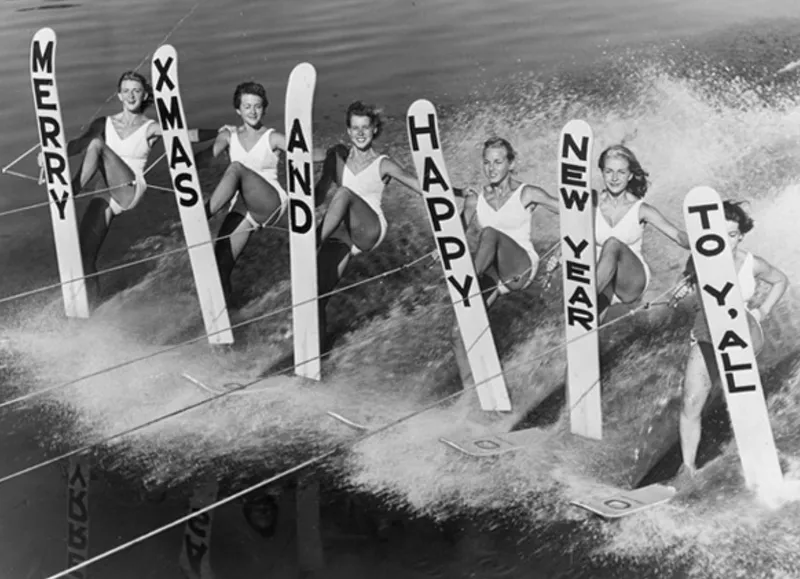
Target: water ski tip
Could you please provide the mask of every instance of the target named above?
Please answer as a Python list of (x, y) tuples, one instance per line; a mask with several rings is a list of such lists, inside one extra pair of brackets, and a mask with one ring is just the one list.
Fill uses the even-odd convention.
[(500, 434), (488, 433), (480, 437), (441, 437), (439, 440), (446, 445), (464, 454), (477, 458), (483, 458), (494, 457), (521, 449), (537, 434), (536, 429), (526, 429)]
[(616, 519), (637, 513), (666, 502), (675, 496), (677, 490), (671, 486), (655, 484), (629, 491), (620, 489), (608, 495), (574, 500), (570, 504), (589, 511), (606, 519)]

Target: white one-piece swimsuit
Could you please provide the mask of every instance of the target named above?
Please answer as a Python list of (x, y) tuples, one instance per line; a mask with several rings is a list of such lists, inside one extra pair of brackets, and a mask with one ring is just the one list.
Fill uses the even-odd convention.
[(124, 211), (131, 210), (138, 204), (147, 188), (144, 172), (145, 166), (151, 149), (151, 145), (147, 137), (147, 127), (157, 121), (149, 119), (125, 138), (121, 139), (110, 117), (106, 117), (105, 134), (105, 143), (133, 172), (135, 181), (133, 199), (129, 205), (123, 208), (111, 197), (109, 201), (109, 205), (114, 215), (118, 215)]
[[(482, 192), (478, 198), (476, 212), (479, 227), (483, 229), (487, 227), (491, 227), (511, 238), (516, 243), (528, 254), (531, 264), (527, 279), (523, 287), (528, 287), (536, 276), (539, 257), (531, 241), (531, 216), (529, 212), (523, 205), (521, 197), (525, 184), (521, 184), (503, 204), (497, 211), (487, 202)], [(501, 294), (510, 292), (501, 279), (497, 285)]]
[[(270, 136), (274, 129), (268, 129), (249, 151), (245, 150), (238, 137), (238, 131), (231, 131), (229, 145), (229, 154), (231, 162), (238, 162), (260, 176), (276, 190), (280, 197), (281, 203), (275, 214), (271, 216), (263, 223), (257, 223), (248, 210), (245, 218), (255, 228), (260, 228), (266, 224), (282, 217), (288, 205), (288, 195), (278, 181), (277, 169), (279, 162), (279, 157), (270, 146)], [(236, 202), (238, 191), (231, 201), (231, 207)]]
[[(353, 173), (345, 162), (342, 178), (342, 186), (347, 188), (366, 202), (375, 213), (379, 221), (380, 231), (378, 239), (371, 249), (375, 249), (385, 238), (388, 228), (388, 224), (381, 207), (382, 197), (386, 185), (383, 179), (381, 171), (381, 162), (387, 155), (380, 155), (357, 174)], [(353, 244), (351, 251), (351, 255), (357, 255), (362, 252)]]
[[(642, 245), (644, 226), (639, 217), (640, 207), (644, 200), (640, 199), (633, 204), (625, 215), (612, 227), (608, 223), (598, 207), (596, 211), (595, 227), (596, 257), (599, 261), (603, 246), (607, 240), (613, 237), (628, 246), (641, 262), (644, 269), (646, 278), (643, 293), (649, 285), (651, 274), (650, 269), (643, 256)], [(616, 295), (611, 303), (615, 303), (619, 300)]]

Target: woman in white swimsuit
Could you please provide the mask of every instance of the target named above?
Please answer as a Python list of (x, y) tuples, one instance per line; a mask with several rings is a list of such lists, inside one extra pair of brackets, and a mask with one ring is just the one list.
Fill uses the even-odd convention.
[[(318, 203), (335, 187), (333, 197), (318, 229), (318, 294), (322, 295), (332, 291), (344, 274), (352, 256), (375, 249), (385, 238), (388, 227), (381, 205), (384, 189), (392, 178), (422, 196), (416, 177), (408, 173), (387, 155), (376, 153), (372, 143), (382, 132), (382, 119), (375, 107), (356, 101), (348, 107), (345, 119), (350, 146), (338, 145), (328, 150), (322, 177), (316, 187), (315, 195)], [(321, 336), (325, 336), (325, 310), (328, 300), (323, 297), (320, 301), (320, 316)]]
[(474, 265), (482, 288), (496, 287), (485, 299), (487, 307), (493, 304), (498, 295), (525, 288), (530, 285), (537, 272), (539, 257), (531, 240), (531, 214), (538, 204), (555, 213), (559, 211), (558, 199), (537, 186), (525, 184), (514, 179), (512, 175), (516, 153), (509, 142), (502, 138), (491, 138), (484, 143), (483, 154), (483, 169), (488, 182), (480, 193), (467, 188), (463, 216), (468, 227), (476, 217), (481, 234), (474, 258)]
[[(269, 103), (265, 89), (261, 84), (253, 82), (243, 82), (236, 87), (233, 98), (233, 107), (242, 121), (242, 126), (226, 126), (220, 129), (211, 152), (215, 158), (228, 149), (230, 163), (206, 205), (206, 213), (209, 219), (229, 203), (230, 208), (220, 228), (215, 246), (215, 254), (226, 298), (230, 304), (231, 290), (231, 274), (237, 260), (254, 230), (276, 223), (285, 213), (289, 197), (277, 179), (277, 169), (279, 162), (278, 150), (286, 150), (285, 135), (261, 124)], [(324, 158), (324, 153), (315, 153), (315, 157)]]
[[(67, 143), (67, 154), (71, 156), (84, 153), (80, 169), (72, 181), (73, 195), (78, 195), (90, 180), (99, 172), (110, 190), (92, 198), (80, 222), (79, 232), (84, 270), (86, 276), (97, 272), (96, 262), (99, 251), (114, 217), (137, 206), (147, 188), (144, 170), (153, 143), (160, 137), (162, 132), (158, 123), (144, 114), (148, 106), (152, 104), (152, 90), (145, 77), (135, 71), (128, 71), (122, 74), (118, 82), (118, 98), (122, 105), (122, 111), (114, 115), (95, 119), (83, 135)], [(99, 293), (99, 281), (97, 275), (85, 279), (91, 305), (96, 304)], [(217, 131), (195, 129), (189, 131), (190, 139), (194, 142), (215, 138)]]
[(689, 249), (689, 242), (686, 233), (667, 220), (656, 208), (644, 202), (643, 198), (648, 188), (647, 174), (631, 150), (622, 145), (614, 145), (603, 151), (598, 162), (604, 182), (604, 189), (598, 194), (596, 211), (595, 230), (597, 258), (596, 274), (598, 298), (598, 314), (602, 315), (609, 306), (617, 300), (627, 304), (638, 300), (647, 288), (650, 278), (650, 272), (642, 253), (642, 238), (645, 225), (649, 223), (684, 249)]
[[(698, 300), (694, 325), (691, 332), (691, 348), (686, 364), (683, 388), (683, 398), (679, 426), (683, 462), (675, 478), (676, 485), (684, 486), (696, 473), (696, 456), (701, 436), (701, 424), (702, 412), (713, 384), (719, 384), (719, 373), (705, 315)], [(746, 310), (755, 353), (759, 352), (763, 346), (764, 340), (761, 321), (766, 318), (787, 289), (788, 280), (785, 274), (762, 258), (740, 248), (740, 243), (745, 235), (753, 228), (753, 222), (739, 203), (724, 201), (723, 206), (727, 223), (728, 239), (738, 273), (739, 286), (746, 305), (755, 295), (758, 279), (772, 286), (759, 308)], [(686, 272), (692, 279), (695, 271), (690, 260)], [(696, 290), (693, 278), (687, 287)]]

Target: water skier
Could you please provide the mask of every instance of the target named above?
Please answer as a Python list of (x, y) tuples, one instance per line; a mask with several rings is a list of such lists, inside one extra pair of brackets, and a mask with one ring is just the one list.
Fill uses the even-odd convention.
[[(744, 301), (754, 350), (756, 354), (763, 348), (764, 340), (761, 324), (784, 294), (788, 285), (788, 277), (764, 259), (741, 248), (740, 243), (744, 237), (754, 226), (753, 221), (739, 203), (724, 200), (723, 205), (727, 226), (728, 242), (734, 258), (740, 290)], [(702, 432), (702, 412), (713, 384), (719, 384), (720, 376), (705, 315), (699, 302), (690, 339), (691, 347), (686, 363), (679, 428), (683, 461), (674, 480), (675, 484), (680, 487), (690, 483), (696, 472), (696, 456)], [(681, 299), (697, 288), (691, 258), (685, 272), (687, 280), (674, 294), (675, 301)], [(752, 310), (746, 307), (755, 294), (758, 280), (770, 285), (770, 289), (760, 306)]]
[[(84, 154), (81, 165), (72, 182), (73, 195), (78, 195), (90, 180), (98, 173), (102, 176), (109, 191), (93, 196), (80, 222), (79, 235), (84, 272), (87, 276), (97, 272), (96, 260), (112, 221), (117, 216), (136, 207), (147, 189), (144, 169), (152, 146), (162, 133), (159, 123), (144, 113), (153, 102), (152, 89), (144, 76), (134, 71), (128, 71), (122, 74), (117, 84), (117, 95), (123, 109), (119, 113), (94, 119), (82, 136), (67, 142), (67, 156)], [(91, 305), (96, 304), (99, 294), (99, 280), (97, 275), (86, 279), (87, 291)], [(189, 130), (190, 141), (195, 142), (213, 139), (217, 134), (217, 130)], [(38, 164), (42, 165), (42, 155)]]

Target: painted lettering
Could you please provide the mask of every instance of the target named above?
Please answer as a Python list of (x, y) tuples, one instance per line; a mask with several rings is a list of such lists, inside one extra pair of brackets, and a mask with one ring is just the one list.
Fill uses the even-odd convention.
[(559, 190), (564, 203), (567, 209), (571, 209), (576, 205), (579, 211), (584, 211), (589, 200), (590, 196), (589, 191), (584, 191), (580, 192), (573, 189), (568, 190), (562, 186)]
[(312, 194), (311, 189), (311, 167), (309, 163), (303, 163), (301, 174), (292, 160), (288, 160), (288, 189), (290, 193), (295, 193), (298, 191), (297, 186), (299, 183), (300, 190), (304, 195), (309, 196)]
[(34, 78), (33, 81), (35, 104), (37, 111), (50, 110), (58, 110), (57, 102), (54, 101), (49, 103), (45, 102), (48, 97), (52, 97), (52, 93), (47, 89), (54, 86), (54, 82), (52, 78)]
[(570, 326), (574, 326), (578, 324), (588, 331), (593, 330), (594, 315), (589, 311), (571, 306), (567, 307), (567, 324)]
[(310, 151), (304, 135), (300, 121), (300, 119), (293, 119), (291, 129), (287, 141), (286, 149), (288, 153), (294, 152), (295, 149), (299, 149), (307, 154)]
[(718, 346), (718, 350), (723, 351), (732, 347), (738, 347), (744, 349), (749, 347), (748, 342), (746, 341), (733, 330), (728, 329), (725, 333)]
[(426, 202), (433, 224), (434, 231), (438, 233), (442, 231), (442, 223), (452, 218), (456, 215), (456, 208), (450, 201), (450, 200), (444, 197), (426, 197)]
[(688, 208), (688, 213), (693, 214), (697, 213), (700, 214), (701, 224), (702, 229), (708, 229), (712, 226), (710, 224), (709, 213), (712, 211), (719, 211), (719, 205), (715, 203), (711, 204), (706, 204), (694, 206)]
[(61, 128), (57, 120), (51, 117), (39, 117), (38, 119), (41, 138), (43, 148), (49, 147), (60, 148), (62, 147), (57, 138), (61, 133)]
[(176, 135), (171, 140), (170, 169), (176, 169), (179, 164), (183, 165), (187, 168), (193, 167), (193, 164), (191, 160), (191, 155), (189, 155), (184, 147), (180, 137)]
[(467, 275), (462, 285), (453, 275), (447, 277), (447, 281), (451, 284), (463, 300), (464, 305), (467, 309), (471, 306), (470, 299), (470, 293), (474, 280), (473, 276)]
[(175, 189), (186, 197), (180, 197), (179, 204), (185, 207), (191, 207), (197, 204), (200, 198), (200, 195), (194, 186), (192, 174), (188, 173), (180, 173), (174, 177), (174, 183)]
[(55, 180), (57, 177), (62, 186), (66, 187), (69, 185), (67, 171), (67, 164), (66, 160), (59, 152), (45, 151), (44, 154), (44, 162), (47, 179), (49, 184), (55, 184)]
[(590, 278), (586, 277), (585, 274), (591, 269), (590, 265), (578, 262), (568, 260), (565, 265), (566, 269), (566, 276), (568, 280), (579, 283), (590, 284), (591, 282)]
[(565, 133), (564, 136), (561, 154), (562, 158), (567, 159), (571, 157), (570, 152), (579, 160), (586, 162), (589, 156), (589, 142), (590, 140), (588, 136), (581, 137), (580, 147), (575, 141), (571, 133)]
[(444, 268), (447, 272), (451, 270), (453, 261), (465, 255), (467, 251), (464, 242), (459, 239), (460, 238), (449, 236), (443, 236), (436, 239), (442, 259)]
[(169, 106), (168, 108), (163, 98), (156, 98), (156, 105), (162, 129), (164, 131), (184, 128), (182, 111), (180, 102), (177, 95), (172, 95), (169, 100)]
[(54, 66), (53, 61), (54, 42), (46, 42), (44, 53), (42, 50), (42, 43), (36, 41), (33, 45), (31, 67), (33, 73), (37, 73), (44, 72), (48, 74), (53, 74)]
[(737, 385), (736, 380), (735, 373), (729, 372), (725, 373), (726, 387), (729, 393), (734, 394), (740, 392), (756, 391), (756, 387), (754, 384), (744, 385)]
[(726, 282), (722, 289), (719, 290), (708, 284), (704, 285), (703, 289), (706, 293), (714, 298), (719, 306), (724, 306), (726, 298), (734, 286), (731, 282)]
[(170, 56), (165, 62), (160, 59), (156, 59), (154, 62), (155, 67), (157, 70), (157, 78), (155, 87), (155, 91), (158, 92), (162, 91), (164, 86), (166, 86), (167, 90), (175, 90), (177, 85), (171, 80), (170, 69), (175, 60)]
[(699, 237), (695, 245), (695, 247), (700, 254), (707, 257), (712, 257), (721, 253), (724, 249), (725, 243), (722, 237), (715, 234), (711, 233)]
[(67, 192), (63, 192), (61, 197), (59, 199), (57, 191), (49, 188), (48, 192), (50, 196), (53, 200), (58, 212), (59, 220), (63, 221), (66, 217), (65, 212), (66, 205), (69, 198), (69, 194)]
[(589, 244), (588, 240), (583, 239), (576, 245), (570, 236), (565, 236), (564, 239), (569, 246), (573, 253), (576, 259), (580, 259), (582, 253), (586, 248)]
[(430, 192), (431, 186), (435, 184), (440, 185), (444, 191), (448, 191), (449, 188), (443, 176), (432, 157), (425, 157), (423, 169), (422, 188), (424, 192)]
[(308, 205), (295, 198), (289, 198), (289, 207), (290, 227), (293, 232), (301, 234), (305, 234), (311, 230), (313, 215)]
[[(413, 152), (418, 152), (420, 149), (418, 137), (422, 135), (429, 135), (432, 149), (437, 151), (439, 148), (438, 135), (436, 130), (434, 114), (428, 114), (427, 119), (428, 123), (427, 126), (417, 126), (414, 117), (409, 115), (407, 118), (409, 132), (411, 139), (411, 144)], [(424, 187), (422, 188), (427, 191)]]

